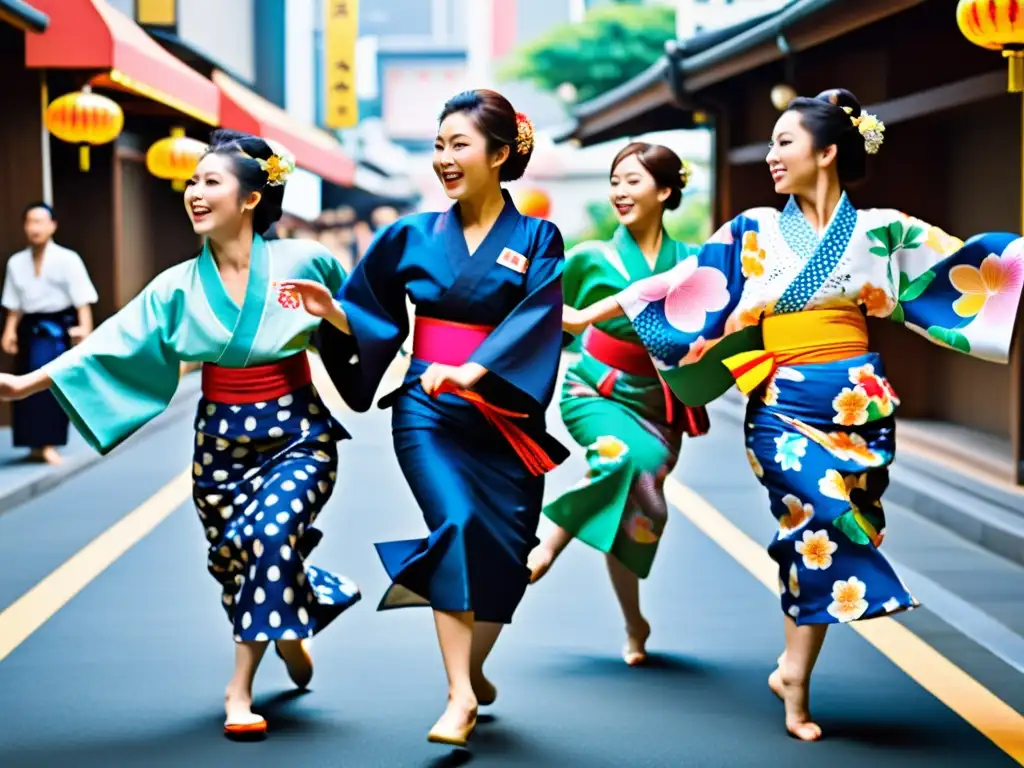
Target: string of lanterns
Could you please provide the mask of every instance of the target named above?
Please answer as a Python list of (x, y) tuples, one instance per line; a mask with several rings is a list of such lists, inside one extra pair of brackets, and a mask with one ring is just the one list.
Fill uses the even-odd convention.
[[(118, 138), (124, 128), (124, 115), (120, 106), (110, 98), (93, 92), (88, 85), (81, 90), (63, 95), (50, 102), (45, 111), (44, 120), (47, 130), (60, 141), (79, 146), (79, 168), (81, 172), (90, 172), (90, 148), (107, 144)], [(183, 128), (172, 128), (171, 135), (154, 143), (146, 153), (146, 166), (150, 173), (159, 178), (169, 180), (176, 191), (182, 191), (185, 183), (192, 175), (207, 145), (200, 141), (187, 137)]]

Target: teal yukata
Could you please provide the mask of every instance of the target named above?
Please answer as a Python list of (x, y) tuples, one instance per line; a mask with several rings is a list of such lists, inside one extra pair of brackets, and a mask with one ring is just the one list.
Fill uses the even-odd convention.
[[(312, 524), (333, 492), (338, 460), (336, 443), (349, 437), (309, 383), (268, 402), (223, 403), (203, 397), (196, 411), (192, 493), (208, 542), (208, 569), (222, 586), (222, 602), (238, 642), (310, 638), (361, 597), (354, 582), (304, 562), (322, 535)], [(296, 297), (277, 292), (273, 282), (298, 279), (316, 280), (336, 292), (346, 277), (339, 263), (326, 249), (314, 242), (295, 240), (267, 242), (257, 236), (253, 242), (247, 290), (241, 307), (228, 295), (208, 245), (196, 256), (163, 272), (129, 303), (80, 344), (43, 368), (53, 381), (52, 391), (91, 447), (105, 455), (166, 409), (178, 386), (180, 362), (197, 362), (242, 370), (287, 361), (304, 354), (321, 320), (306, 313)]]

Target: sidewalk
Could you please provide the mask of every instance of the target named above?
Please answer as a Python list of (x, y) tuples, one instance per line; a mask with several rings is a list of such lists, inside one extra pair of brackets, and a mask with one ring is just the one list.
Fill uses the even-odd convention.
[[(897, 456), (892, 466), (886, 500), (907, 508), (986, 550), (1024, 566), (1024, 490), (999, 476), (992, 441), (954, 428), (897, 420)], [(711, 407), (712, 419), (723, 418), (742, 423), (746, 400), (734, 389)]]
[[(69, 429), (68, 445), (60, 451), (64, 459), (62, 464), (54, 466), (26, 461), (27, 451), (11, 447), (11, 428), (0, 428), (0, 515), (50, 490), (104, 458), (90, 447), (72, 425)], [(151, 434), (177, 419), (189, 414), (197, 402), (200, 385), (200, 375), (191, 373), (182, 378), (178, 390), (169, 407), (163, 414), (141, 430), (139, 434)], [(137, 439), (137, 434), (127, 442)]]

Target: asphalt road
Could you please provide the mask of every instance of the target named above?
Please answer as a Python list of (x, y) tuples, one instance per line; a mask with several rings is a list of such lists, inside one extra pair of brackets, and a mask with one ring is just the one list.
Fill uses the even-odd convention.
[[(781, 646), (782, 622), (776, 597), (732, 555), (680, 513), (674, 515), (642, 598), (653, 626), (651, 665), (628, 669), (621, 660), (622, 623), (599, 556), (582, 546), (571, 546), (545, 580), (532, 589), (495, 651), (489, 672), (501, 691), (465, 753), (425, 742), (426, 732), (444, 705), (445, 683), (429, 612), (423, 608), (377, 613), (374, 609), (387, 583), (371, 543), (420, 535), (422, 522), (392, 454), (387, 413), (339, 414), (356, 439), (342, 445), (338, 488), (318, 524), (326, 535), (311, 561), (356, 579), (365, 598), (315, 641), (316, 672), (310, 693), (294, 695), (279, 660), (268, 653), (257, 680), (257, 707), (270, 720), (270, 738), (258, 744), (236, 744), (223, 739), (222, 693), (232, 667), (232, 643), (215, 582), (206, 574), (203, 529), (177, 485), (157, 499), (174, 510), (116, 559), (116, 541), (99, 543), (12, 609), (0, 614), (2, 631), (40, 624), (0, 660), (0, 766), (283, 766), (439, 766), (464, 764), (506, 766), (782, 766), (809, 760), (832, 767), (1015, 765), (1015, 761), (848, 626), (831, 632), (816, 675), (812, 704), (827, 738), (805, 745), (786, 736), (780, 705), (764, 683)], [(109, 457), (38, 499), (0, 517), (0, 609), (6, 609), (185, 470), (190, 462), (190, 419), (184, 417), (157, 433), (138, 436)], [(744, 460), (738, 423), (716, 418), (711, 434), (687, 446), (675, 476), (758, 542), (767, 542), (773, 524)], [(898, 620), (1017, 710), (1024, 711), (1022, 675), (927, 607)], [(575, 482), (583, 465), (579, 453), (549, 477), (551, 495)], [(75, 575), (91, 568), (99, 574), (74, 595)], [(891, 524), (896, 538), (912, 524)], [(133, 518), (156, 513), (153, 501)], [(566, 438), (554, 410), (551, 418), (557, 433)]]

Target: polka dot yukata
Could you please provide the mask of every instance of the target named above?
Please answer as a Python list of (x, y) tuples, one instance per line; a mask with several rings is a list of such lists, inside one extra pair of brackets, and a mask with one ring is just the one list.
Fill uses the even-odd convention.
[(334, 489), (338, 460), (336, 442), (351, 437), (331, 416), (311, 384), (274, 400), (243, 405), (227, 405), (204, 398), (198, 406), (193, 469), (193, 497), (209, 543), (208, 569), (223, 587), (222, 603), (233, 626), (235, 641), (268, 641), (310, 638), (361, 598), (354, 582), (305, 562), (323, 534), (312, 526)]

